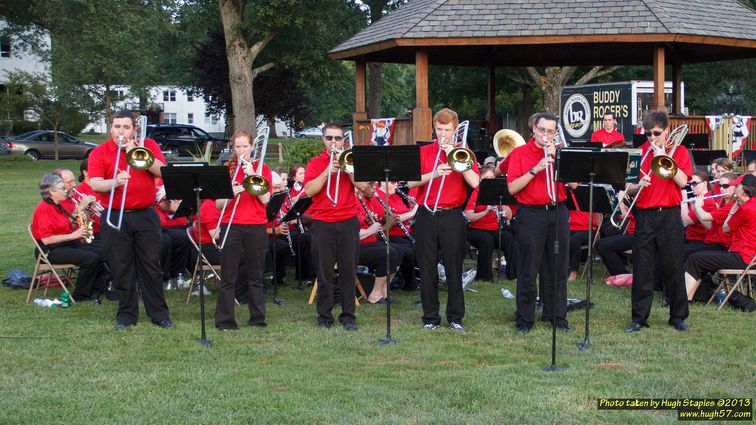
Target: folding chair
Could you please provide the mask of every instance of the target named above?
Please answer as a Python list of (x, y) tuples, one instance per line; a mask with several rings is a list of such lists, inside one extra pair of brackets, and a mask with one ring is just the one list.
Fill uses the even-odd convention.
[(721, 310), (727, 303), (732, 294), (739, 288), (742, 293), (744, 293), (743, 286), (743, 281), (747, 276), (748, 280), (748, 292), (749, 296), (752, 295), (752, 287), (751, 276), (756, 275), (756, 269), (753, 268), (756, 261), (756, 257), (755, 255), (745, 269), (721, 269), (716, 272), (721, 278), (719, 285), (706, 304), (709, 305), (715, 297), (717, 292), (729, 284), (727, 276), (738, 276), (736, 281), (729, 290), (720, 306), (717, 309), (717, 311)]
[[(27, 229), (38, 253), (37, 259), (32, 277), (32, 281), (28, 291), (26, 302), (30, 301), (33, 289), (39, 289), (44, 285), (45, 290), (44, 295), (47, 296), (47, 291), (50, 286), (51, 277), (53, 275), (63, 289), (70, 294), (73, 293), (68, 288), (64, 282), (67, 281), (71, 283), (74, 270), (77, 266), (73, 264), (55, 264), (51, 263), (35, 238), (31, 230), (31, 225), (28, 225)], [(48, 273), (48, 278), (46, 283), (42, 284), (38, 275)], [(56, 270), (65, 271), (63, 280)], [(71, 302), (75, 304), (75, 300), (71, 296)]]
[[(359, 305), (359, 299), (367, 299), (368, 297), (361, 284), (358, 278), (355, 275), (355, 285), (360, 295), (357, 297), (355, 297), (355, 301), (356, 305)], [(318, 283), (316, 278), (315, 280), (309, 297), (308, 304), (312, 304), (314, 300), (317, 291)]]
[[(192, 279), (191, 280), (187, 297), (186, 304), (188, 304), (191, 298), (192, 291), (197, 281), (197, 276), (199, 272), (204, 273), (210, 270), (210, 279), (214, 279), (219, 283), (221, 279), (218, 273), (221, 269), (221, 265), (212, 265), (202, 253), (197, 259), (193, 271)], [(197, 251), (198, 247), (191, 234), (191, 228), (187, 228), (186, 231), (188, 237), (195, 251)]]

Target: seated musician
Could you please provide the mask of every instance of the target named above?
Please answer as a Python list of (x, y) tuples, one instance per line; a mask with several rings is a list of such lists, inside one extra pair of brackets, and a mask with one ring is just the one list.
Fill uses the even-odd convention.
[(711, 198), (712, 193), (709, 192), (708, 177), (707, 172), (700, 170), (695, 170), (689, 184), (691, 187), (692, 196), (687, 197), (687, 191), (683, 191), (683, 202), (681, 206), (681, 214), (686, 233), (685, 250), (684, 258), (687, 259), (692, 253), (706, 249), (705, 241), (709, 228), (704, 225), (695, 213), (692, 203), (697, 197), (704, 197), (704, 202), (702, 206), (703, 211), (710, 213), (718, 207), (718, 199)]
[[(515, 245), (514, 237), (512, 233), (502, 231), (500, 241), (498, 231), (502, 217), (497, 212), (498, 206), (476, 205), (479, 191), (479, 186), (472, 191), (464, 212), (469, 222), (467, 233), (467, 240), (470, 244), (478, 249), (476, 281), (493, 281), (492, 257), (495, 249), (503, 249), (507, 263), (512, 261), (507, 252)], [(480, 169), (480, 179), (494, 179), (494, 168), (490, 166), (485, 166)], [(505, 211), (501, 212), (507, 218), (510, 213), (508, 207), (504, 207)]]
[[(397, 182), (389, 182), (388, 188), (390, 215), (389, 226), (390, 224), (389, 234), (391, 246), (398, 251), (400, 262), (400, 275), (404, 284), (403, 289), (406, 291), (413, 291), (417, 289), (419, 276), (416, 276), (415, 271), (417, 266), (414, 245), (414, 239), (412, 227), (411, 225), (418, 207), (417, 203), (411, 204), (412, 208), (405, 204), (401, 197), (397, 192)], [(384, 211), (381, 216), (385, 215), (385, 209), (384, 205), (386, 192), (386, 186), (385, 182), (380, 182), (376, 188), (374, 197), (378, 202)]]
[(749, 174), (744, 174), (729, 183), (735, 187), (736, 202), (729, 204), (729, 210), (723, 222), (723, 231), (732, 235), (730, 249), (726, 251), (707, 251), (694, 253), (685, 261), (685, 279), (688, 298), (692, 299), (701, 282), (704, 273), (713, 273), (720, 269), (745, 269), (756, 253), (756, 176)]
[(163, 197), (158, 203), (155, 209), (160, 220), (161, 229), (163, 244), (168, 243), (168, 246), (161, 249), (161, 258), (164, 277), (164, 281), (171, 279), (176, 280), (181, 273), (187, 281), (190, 275), (188, 275), (187, 270), (191, 270), (196, 260), (195, 253), (186, 233), (187, 223), (187, 217), (179, 217), (173, 218), (173, 215), (177, 210), (182, 201), (180, 200), (168, 200)]
[(756, 176), (756, 160), (751, 160), (747, 165), (747, 172), (755, 176)]
[(70, 170), (62, 168), (56, 168), (52, 174), (58, 175), (63, 181), (67, 199), (61, 201), (61, 205), (68, 211), (72, 213), (76, 209), (76, 204), (74, 199), (76, 184), (76, 179), (74, 175)]
[[(106, 286), (109, 276), (105, 264), (106, 259), (104, 249), (98, 242), (86, 243), (82, 241), (87, 235), (85, 229), (79, 227), (76, 217), (61, 205), (67, 198), (65, 187), (62, 179), (54, 174), (49, 174), (42, 177), (39, 188), (42, 199), (33, 212), (31, 228), (32, 234), (46, 254), (51, 263), (66, 264), (73, 264), (79, 266), (79, 270), (75, 287), (71, 295), (75, 301), (89, 300), (96, 301), (98, 292)], [(79, 210), (73, 213), (78, 214)]]
[(709, 229), (705, 239), (705, 246), (698, 250), (717, 251), (726, 251), (730, 248), (731, 234), (723, 231), (723, 224), (732, 205), (735, 201), (735, 187), (729, 183), (733, 181), (738, 177), (733, 173), (723, 173), (719, 179), (721, 194), (726, 196), (717, 199), (720, 201), (718, 207), (710, 212), (704, 211), (704, 202), (703, 197), (697, 197), (693, 205), (693, 209), (696, 215), (702, 224)]
[[(314, 282), (315, 274), (315, 269), (312, 262), (312, 257), (310, 248), (312, 240), (312, 235), (308, 230), (307, 226), (310, 221), (310, 216), (306, 212), (298, 219), (292, 220), (287, 223), (296, 258), (294, 259), (295, 269), (295, 277), (299, 282), (306, 280), (310, 283)], [(293, 164), (290, 169), (290, 175), (291, 177), (287, 199), (282, 206), (279, 216), (280, 218), (284, 217), (300, 198), (306, 198), (307, 194), (305, 193), (303, 184), (305, 173), (305, 167), (301, 164)], [(285, 238), (285, 236), (279, 236), (279, 238)]]
[[(616, 232), (610, 232), (602, 233), (601, 237), (597, 240), (595, 245), (596, 251), (600, 256), (610, 276), (615, 276), (628, 273), (627, 266), (628, 255), (623, 254), (627, 251), (632, 249), (633, 237), (635, 229), (635, 220), (632, 213), (628, 213), (627, 206), (623, 203), (620, 207), (620, 216), (615, 219), (617, 222), (621, 221), (625, 214), (629, 214), (624, 229), (620, 229)], [(620, 200), (625, 196), (622, 190), (618, 195)], [(616, 229), (609, 223), (612, 229)], [(606, 226), (601, 227), (606, 229)]]
[[(505, 219), (502, 225), (502, 232), (506, 232), (510, 234), (512, 239), (516, 243), (509, 244), (504, 244), (506, 263), (504, 272), (507, 280), (516, 280), (517, 276), (517, 258), (518, 248), (516, 242), (516, 236), (515, 230), (516, 226), (516, 217), (518, 205), (505, 205), (501, 213)], [(505, 178), (508, 171), (510, 155), (508, 155), (501, 160), (495, 168), (495, 177), (503, 176)]]
[[(588, 238), (589, 234), (588, 230), (590, 214), (586, 211), (570, 210), (570, 219), (569, 223), (570, 231), (569, 254), (569, 272), (568, 281), (573, 281), (577, 279), (577, 275), (583, 254), (582, 246), (589, 244)], [(601, 214), (595, 213), (592, 220), (592, 234), (594, 238), (601, 222)], [(574, 191), (568, 189), (569, 195), (573, 197), (576, 206), (578, 201), (574, 198)]]
[(725, 157), (721, 157), (713, 160), (710, 167), (713, 179), (712, 184), (713, 186), (712, 191), (715, 195), (720, 193), (720, 183), (719, 179), (726, 173), (732, 173), (734, 164), (731, 160)]
[[(266, 227), (269, 238), (269, 243), (266, 255), (266, 270), (271, 271), (275, 270), (275, 284), (279, 286), (285, 284), (286, 270), (286, 264), (288, 259), (296, 254), (293, 247), (293, 240), (290, 246), (287, 238), (289, 234), (289, 227), (287, 223), (279, 223), (274, 220), (268, 222)], [(285, 182), (276, 171), (272, 171), (271, 194), (281, 193), (285, 188)], [(275, 217), (277, 218), (281, 217), (280, 212)]]
[(603, 144), (604, 148), (618, 148), (624, 146), (625, 142), (623, 134), (616, 129), (616, 120), (613, 112), (606, 111), (603, 116), (603, 128), (592, 133), (591, 138), (591, 142), (599, 142)]
[(98, 197), (92, 189), (90, 183), (88, 168), (88, 159), (83, 159), (80, 164), (80, 175), (78, 179), (79, 183), (78, 187), (74, 187), (74, 201), (79, 202), (83, 199), (84, 196), (93, 196), (95, 199), (93, 206), (93, 210), (97, 213), (92, 215), (93, 228), (93, 232), (96, 240), (101, 240), (100, 229), (100, 217), (103, 210), (102, 204), (97, 201)]
[(290, 176), (293, 182), (290, 188), (290, 195), (295, 202), (302, 196), (307, 196), (304, 190), (304, 185), (303, 185), (305, 174), (305, 169), (304, 165), (297, 163), (291, 165), (290, 170)]
[(393, 274), (396, 270), (398, 262), (398, 252), (392, 245), (389, 249), (389, 256), (390, 266), (386, 262), (386, 248), (384, 227), (381, 221), (381, 207), (374, 198), (375, 190), (372, 184), (366, 187), (358, 188), (355, 194), (357, 201), (357, 215), (361, 228), (359, 232), (360, 242), (359, 259), (358, 264), (367, 267), (375, 274), (375, 282), (372, 290), (368, 297), (368, 303), (373, 304), (382, 304), (386, 302), (387, 296), (387, 285), (389, 281), (389, 274)]

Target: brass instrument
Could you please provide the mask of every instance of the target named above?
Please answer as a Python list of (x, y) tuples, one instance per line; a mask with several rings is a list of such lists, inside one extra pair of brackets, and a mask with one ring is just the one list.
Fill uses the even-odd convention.
[[(358, 200), (365, 211), (368, 219), (371, 225), (379, 222), (377, 215), (371, 210), (369, 208), (365, 202), (363, 198), (359, 192), (355, 192)], [(379, 231), (379, 235), (384, 242), (384, 243), (388, 243), (388, 239), (382, 227)]]
[(81, 240), (86, 243), (90, 243), (94, 240), (93, 223), (90, 214), (90, 205), (93, 201), (93, 197), (84, 197), (79, 201), (75, 201), (76, 205), (76, 217), (79, 228), (83, 229), (84, 233)]
[[(344, 142), (342, 146), (343, 150), (339, 155), (338, 161), (340, 169), (336, 176), (336, 180), (335, 184), (336, 188), (334, 194), (331, 194), (331, 181), (332, 171), (329, 171), (329, 174), (326, 185), (326, 196), (334, 206), (338, 203), (340, 180), (342, 171), (348, 174), (354, 174), (354, 169), (352, 153), (351, 147), (353, 142), (351, 131), (347, 131), (344, 135)], [(329, 168), (333, 161), (336, 150), (336, 148), (331, 144)]]
[[(469, 125), (469, 121), (464, 121), (459, 123), (453, 135), (453, 145), (458, 146), (451, 150), (447, 158), (448, 165), (456, 172), (463, 173), (473, 168), (474, 154), (468, 147), (466, 142)], [(434, 166), (431, 177), (426, 188), (424, 202), (424, 207), (434, 214), (437, 210), (438, 204), (445, 180), (446, 175), (442, 176), (436, 196), (435, 204), (432, 209), (428, 204), (428, 200), (435, 174), (438, 168), (441, 152), (444, 152), (443, 146), (445, 143), (445, 138), (438, 138), (439, 149), (434, 162)]]
[[(94, 215), (101, 218), (101, 214), (104, 208), (98, 201), (92, 200), (89, 204), (89, 209), (92, 213)], [(80, 192), (75, 188), (73, 188), (73, 194), (72, 199), (76, 202), (80, 202), (88, 196), (92, 195), (85, 195)], [(79, 198), (75, 200), (74, 196)]]
[(498, 157), (503, 158), (509, 155), (513, 149), (526, 144), (526, 142), (522, 136), (514, 130), (507, 129), (503, 129), (496, 132), (493, 139), (493, 148), (497, 156)]
[[(415, 238), (411, 235), (409, 231), (404, 224), (398, 220), (397, 225), (404, 234), (413, 245), (415, 242)], [(383, 208), (388, 211), (389, 214), (394, 214), (393, 209), (385, 203), (386, 202), (377, 195), (376, 198)]]

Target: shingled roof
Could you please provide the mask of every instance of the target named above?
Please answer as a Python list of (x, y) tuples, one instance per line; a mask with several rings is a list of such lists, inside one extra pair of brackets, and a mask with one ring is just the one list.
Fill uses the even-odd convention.
[(698, 62), (756, 56), (756, 11), (734, 0), (558, 0), (544, 1), (522, 0), (413, 0), (331, 50), (331, 57), (339, 59), (413, 63), (416, 48), (427, 48), (430, 63), (479, 65), (491, 60), (500, 65), (569, 65), (649, 63), (651, 48), (657, 43), (664, 43), (685, 62)]

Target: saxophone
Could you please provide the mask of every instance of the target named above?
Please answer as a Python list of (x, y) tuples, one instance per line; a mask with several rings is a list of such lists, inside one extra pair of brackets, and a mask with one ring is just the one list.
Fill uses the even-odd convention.
[(86, 243), (90, 243), (94, 240), (93, 227), (93, 223), (90, 215), (91, 211), (91, 205), (94, 200), (93, 196), (86, 196), (76, 203), (76, 216), (78, 227), (84, 230), (84, 234), (81, 240)]

